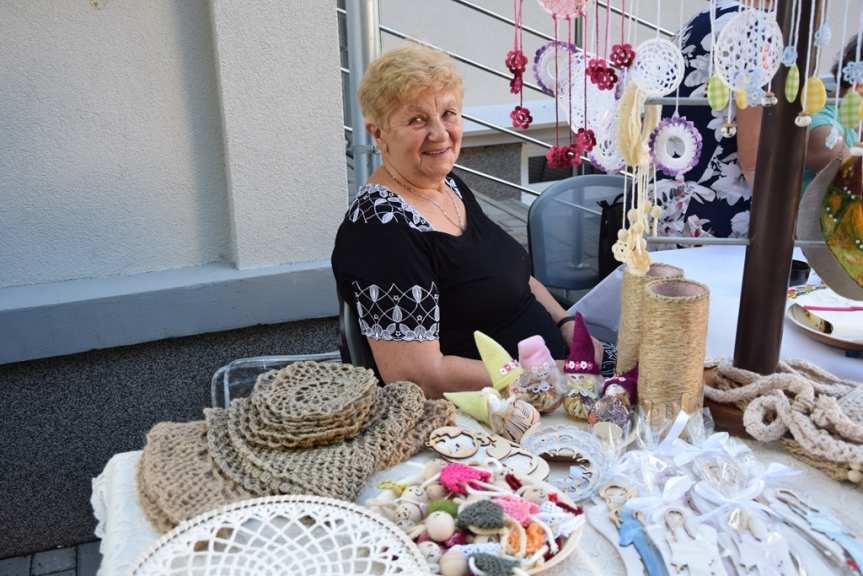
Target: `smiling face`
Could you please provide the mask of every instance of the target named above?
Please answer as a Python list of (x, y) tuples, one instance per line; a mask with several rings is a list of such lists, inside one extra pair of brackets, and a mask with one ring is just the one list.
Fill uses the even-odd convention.
[(448, 90), (437, 90), (429, 89), (402, 103), (388, 118), (386, 126), (378, 126), (372, 123), (367, 125), (368, 130), (375, 138), (379, 147), (383, 152), (384, 162), (415, 186), (421, 188), (437, 188), (448, 173), (452, 170), (460, 152), (463, 130), (463, 123), (461, 112), (462, 104), (458, 94)]

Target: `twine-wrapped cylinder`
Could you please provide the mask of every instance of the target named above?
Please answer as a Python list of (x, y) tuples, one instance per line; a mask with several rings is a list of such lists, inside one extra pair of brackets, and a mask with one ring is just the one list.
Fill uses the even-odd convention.
[(692, 414), (702, 410), (704, 389), (703, 373), (709, 308), (709, 290), (704, 284), (678, 278), (652, 281), (645, 286), (639, 365), (638, 394), (640, 406), (655, 426), (662, 427), (665, 422), (674, 418), (680, 409)]
[(649, 283), (660, 279), (675, 278), (683, 278), (683, 270), (677, 267), (660, 263), (652, 263), (645, 276), (638, 276), (625, 269), (621, 288), (621, 312), (618, 332), (616, 373), (621, 374), (629, 371), (637, 365), (639, 358), (639, 345), (641, 341), (644, 291), (644, 287)]

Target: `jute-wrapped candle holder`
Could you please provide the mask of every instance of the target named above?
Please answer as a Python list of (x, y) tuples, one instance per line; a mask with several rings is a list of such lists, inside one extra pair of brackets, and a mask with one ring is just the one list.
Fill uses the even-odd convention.
[(639, 348), (642, 332), (642, 319), (644, 307), (644, 287), (649, 283), (660, 279), (677, 278), (683, 278), (683, 270), (677, 267), (659, 263), (652, 263), (646, 275), (638, 277), (625, 268), (621, 289), (621, 312), (618, 332), (616, 374), (622, 374), (629, 371), (636, 366), (639, 360)]
[(704, 284), (679, 278), (652, 281), (645, 286), (640, 349), (638, 389), (639, 405), (653, 426), (661, 430), (681, 409), (691, 414), (702, 411), (704, 387), (703, 374), (709, 307), (709, 290)]

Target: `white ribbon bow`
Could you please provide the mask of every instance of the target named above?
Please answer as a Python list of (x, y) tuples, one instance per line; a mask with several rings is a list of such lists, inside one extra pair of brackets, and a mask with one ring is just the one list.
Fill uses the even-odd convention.
[(680, 506), (686, 494), (693, 485), (693, 480), (686, 476), (676, 476), (667, 481), (660, 495), (631, 498), (626, 504), (625, 507), (635, 512), (639, 512), (650, 518), (652, 522), (658, 522), (667, 509)]
[(713, 484), (707, 481), (701, 481), (694, 486), (693, 491), (696, 496), (715, 508), (701, 517), (706, 520), (734, 508), (748, 508), (764, 512), (769, 515), (774, 513), (767, 507), (755, 501), (763, 492), (766, 487), (778, 480), (798, 475), (800, 471), (775, 462), (768, 465), (764, 472), (752, 478), (747, 486), (731, 497), (726, 496), (716, 489)]

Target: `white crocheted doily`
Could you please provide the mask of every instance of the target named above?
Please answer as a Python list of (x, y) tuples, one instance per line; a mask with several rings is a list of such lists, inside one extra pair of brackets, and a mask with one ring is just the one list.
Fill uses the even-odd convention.
[(205, 575), (256, 576), (285, 575), (300, 576), (325, 575), (340, 576), (400, 575), (409, 576), (429, 573), (420, 550), (390, 521), (369, 510), (348, 502), (313, 496), (277, 496), (242, 501), (199, 516), (183, 523), (165, 535), (142, 557), (133, 573), (137, 576), (194, 576)]
[(760, 86), (767, 84), (777, 72), (781, 63), (783, 44), (782, 32), (773, 14), (752, 9), (748, 9), (737, 14), (722, 28), (713, 51), (714, 64), (716, 72), (728, 87), (739, 90), (749, 90), (753, 85)]
[(682, 54), (678, 46), (672, 42), (663, 38), (654, 38), (641, 43), (636, 50), (636, 57), (630, 72), (633, 80), (641, 91), (649, 97), (659, 97), (667, 95), (676, 90), (683, 79), (685, 66)]

